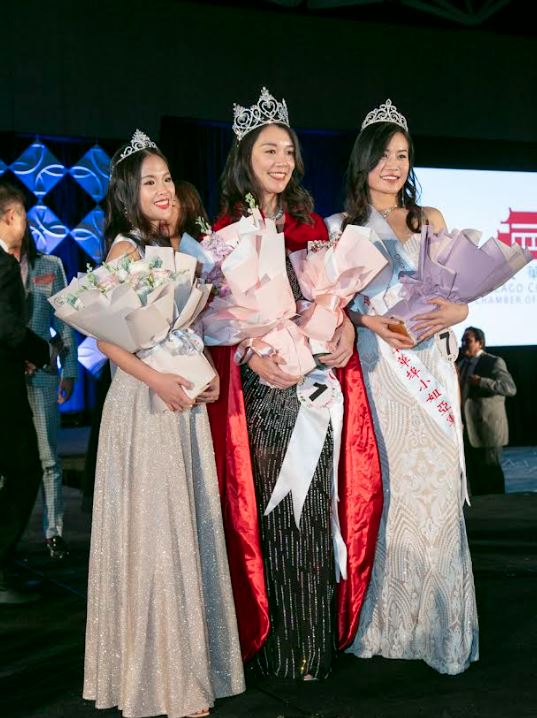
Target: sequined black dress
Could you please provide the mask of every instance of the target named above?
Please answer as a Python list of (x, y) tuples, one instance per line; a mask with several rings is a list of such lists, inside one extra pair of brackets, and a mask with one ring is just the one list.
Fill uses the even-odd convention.
[[(270, 388), (260, 383), (259, 376), (245, 365), (242, 369), (243, 390), (256, 492), (271, 625), (269, 636), (255, 659), (262, 672), (282, 678), (300, 678), (308, 674), (321, 679), (329, 672), (335, 650), (335, 573), (330, 521), (330, 506), (333, 439), (330, 427), (304, 506), (299, 531), (295, 524), (290, 493), (267, 517), (264, 512), (274, 488), (300, 408), (295, 386), (285, 390)], [(287, 270), (295, 298), (300, 298), (300, 289), (291, 265), (287, 260)]]

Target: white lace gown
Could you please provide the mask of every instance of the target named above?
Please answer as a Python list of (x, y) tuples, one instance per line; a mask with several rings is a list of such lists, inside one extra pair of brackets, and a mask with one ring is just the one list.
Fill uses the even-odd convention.
[[(459, 423), (448, 432), (413, 396), (387, 353), (394, 355), (385, 342), (369, 329), (358, 329), (357, 344), (373, 416), (382, 469), (384, 504), (371, 580), (362, 609), (357, 636), (348, 651), (360, 657), (381, 656), (402, 659), (421, 659), (441, 673), (458, 674), (478, 658), (478, 623), (472, 569), (463, 515), (464, 487), (464, 468), (461, 463)], [(416, 269), (421, 235), (413, 235), (403, 244), (395, 236), (388, 223), (373, 209), (368, 225), (379, 235), (378, 246), (390, 263), (365, 291), (369, 301), (357, 295), (353, 308), (363, 313), (383, 313), (398, 300), (401, 286), (398, 280), (399, 271)], [(456, 372), (453, 363), (443, 356), (432, 337), (407, 352), (445, 391), (455, 412), (460, 412)], [(343, 215), (329, 217), (327, 223), (331, 235), (340, 231)]]
[(97, 709), (117, 706), (127, 718), (163, 715), (178, 718), (213, 705), (215, 699), (244, 691), (243, 670), (227, 560), (212, 442), (206, 409), (203, 405), (190, 411), (151, 414), (149, 388), (118, 368), (106, 399), (100, 431), (95, 490), (89, 572), (84, 686), (83, 697), (95, 701)]

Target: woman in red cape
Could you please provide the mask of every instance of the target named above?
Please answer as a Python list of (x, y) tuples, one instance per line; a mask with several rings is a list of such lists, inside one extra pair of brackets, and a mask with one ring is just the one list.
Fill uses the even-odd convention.
[[(348, 550), (347, 579), (336, 584), (330, 524), (330, 491), (333, 439), (330, 427), (306, 500), (299, 529), (294, 525), (290, 495), (266, 517), (264, 511), (278, 475), (299, 407), (296, 391), (297, 378), (280, 371), (277, 358), (252, 356), (246, 365), (236, 366), (233, 347), (210, 348), (221, 383), (220, 400), (208, 406), (218, 471), (231, 574), (244, 660), (255, 658), (261, 671), (283, 678), (322, 678), (329, 672), (336, 648), (343, 649), (352, 641), (371, 570), (382, 504), (380, 467), (371, 416), (353, 336), (346, 320), (339, 332), (334, 351), (323, 360), (335, 369), (344, 395), (345, 409), (339, 477), (339, 512), (342, 536)], [(250, 192), (266, 216), (272, 216), (283, 230), (287, 252), (306, 248), (309, 241), (329, 239), (322, 219), (312, 212), (312, 199), (300, 184), (303, 166), (296, 135), (288, 126), (286, 107), (263, 90), (259, 104), (250, 109), (236, 108), (234, 128), (238, 139), (230, 152), (222, 180), (222, 213), (214, 227), (215, 231), (247, 214), (243, 198)], [(300, 290), (289, 261), (288, 275), (296, 297)], [(259, 383), (260, 376), (271, 383), (272, 388)], [(251, 125), (244, 132), (243, 118)]]

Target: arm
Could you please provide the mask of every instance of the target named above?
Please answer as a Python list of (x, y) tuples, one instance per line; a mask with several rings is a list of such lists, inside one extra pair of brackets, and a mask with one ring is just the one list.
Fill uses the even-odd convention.
[(112, 261), (124, 256), (129, 256), (134, 261), (140, 260), (140, 255), (135, 247), (128, 241), (117, 241), (110, 249), (107, 256), (106, 261)]
[(220, 392), (220, 379), (209, 350), (205, 347), (204, 354), (215, 371), (215, 376), (205, 390), (196, 397), (196, 403), (212, 403), (218, 400)]
[(441, 212), (437, 209), (433, 207), (423, 207), (423, 213), (427, 221), (432, 227), (434, 232), (438, 233), (442, 230), (447, 230), (447, 225), (445, 220)]
[(492, 369), (492, 377), (481, 377), (473, 374), (470, 378), (471, 384), (479, 388), (479, 394), (483, 396), (491, 396), (498, 395), (508, 397), (516, 396), (516, 386), (512, 377), (507, 369), (505, 362), (502, 358), (497, 357)]
[(332, 349), (331, 353), (325, 355), (319, 358), (319, 361), (329, 367), (336, 368), (342, 368), (346, 366), (353, 353), (356, 334), (353, 323), (345, 314), (342, 324), (337, 328), (331, 341)]
[[(58, 391), (58, 403), (62, 404), (69, 400), (73, 392), (76, 378), (78, 373), (77, 346), (76, 340), (74, 332), (69, 326), (59, 319), (53, 313), (51, 321), (52, 326), (61, 338), (63, 343), (63, 348), (61, 356), (61, 369), (62, 369)], [(54, 268), (54, 278), (52, 288), (52, 294), (56, 294), (67, 286), (67, 283), (62, 262), (58, 259)]]
[(410, 338), (398, 333), (392, 331), (387, 327), (394, 322), (387, 317), (382, 316), (362, 314), (353, 310), (349, 310), (349, 318), (355, 326), (369, 329), (375, 333), (385, 341), (393, 348), (399, 349), (411, 348), (415, 343)]
[(187, 389), (192, 386), (190, 382), (184, 378), (174, 374), (161, 373), (148, 366), (134, 355), (115, 345), (104, 341), (97, 341), (100, 350), (113, 362), (124, 371), (140, 381), (144, 382), (148, 387), (157, 393), (172, 411), (185, 409), (192, 407), (194, 403), (184, 392), (181, 387), (186, 385)]
[(281, 389), (286, 389), (295, 385), (300, 381), (301, 377), (291, 375), (279, 368), (279, 364), (284, 363), (284, 359), (276, 354), (270, 356), (262, 357), (254, 353), (247, 363), (250, 368), (273, 387)]

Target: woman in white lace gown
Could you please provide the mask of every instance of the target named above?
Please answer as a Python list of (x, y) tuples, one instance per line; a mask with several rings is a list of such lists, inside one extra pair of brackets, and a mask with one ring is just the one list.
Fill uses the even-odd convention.
[(421, 223), (430, 223), (436, 232), (446, 226), (438, 209), (417, 207), (412, 145), (405, 120), (388, 101), (365, 119), (351, 155), (347, 178), (346, 213), (331, 216), (327, 221), (330, 233), (336, 233), (349, 223), (371, 227), (378, 235), (377, 246), (389, 260), (389, 264), (367, 289), (367, 296), (356, 296), (350, 316), (358, 327), (358, 348), (374, 419), (383, 475), (384, 505), (372, 576), (361, 614), (358, 631), (349, 651), (360, 657), (381, 656), (404, 659), (422, 659), (440, 673), (457, 674), (478, 658), (478, 627), (472, 569), (463, 516), (465, 485), (457, 378), (452, 357), (447, 355), (446, 328), (465, 319), (468, 307), (439, 300), (419, 322), (420, 341), (414, 347), (411, 340), (388, 328), (389, 320), (382, 315), (400, 299), (399, 272), (415, 270), (418, 261)]
[[(194, 406), (182, 389), (187, 381), (174, 375), (159, 373), (118, 347), (104, 342), (100, 346), (117, 367), (105, 404), (99, 436), (89, 573), (84, 688), (83, 697), (95, 701), (97, 709), (116, 706), (129, 718), (166, 714), (171, 718), (208, 715), (214, 699), (244, 691), (243, 671), (225, 548), (211, 435), (204, 403)], [(147, 138), (129, 147), (134, 151), (122, 159), (119, 151), (112, 160), (112, 174), (107, 202), (107, 237), (118, 235), (109, 252), (109, 260), (127, 254), (137, 260), (147, 243), (155, 240), (155, 232), (170, 219), (174, 188), (165, 159)], [(170, 410), (159, 414), (150, 413), (150, 387), (165, 401)], [(219, 392), (216, 380), (201, 397), (202, 402), (215, 400)]]

